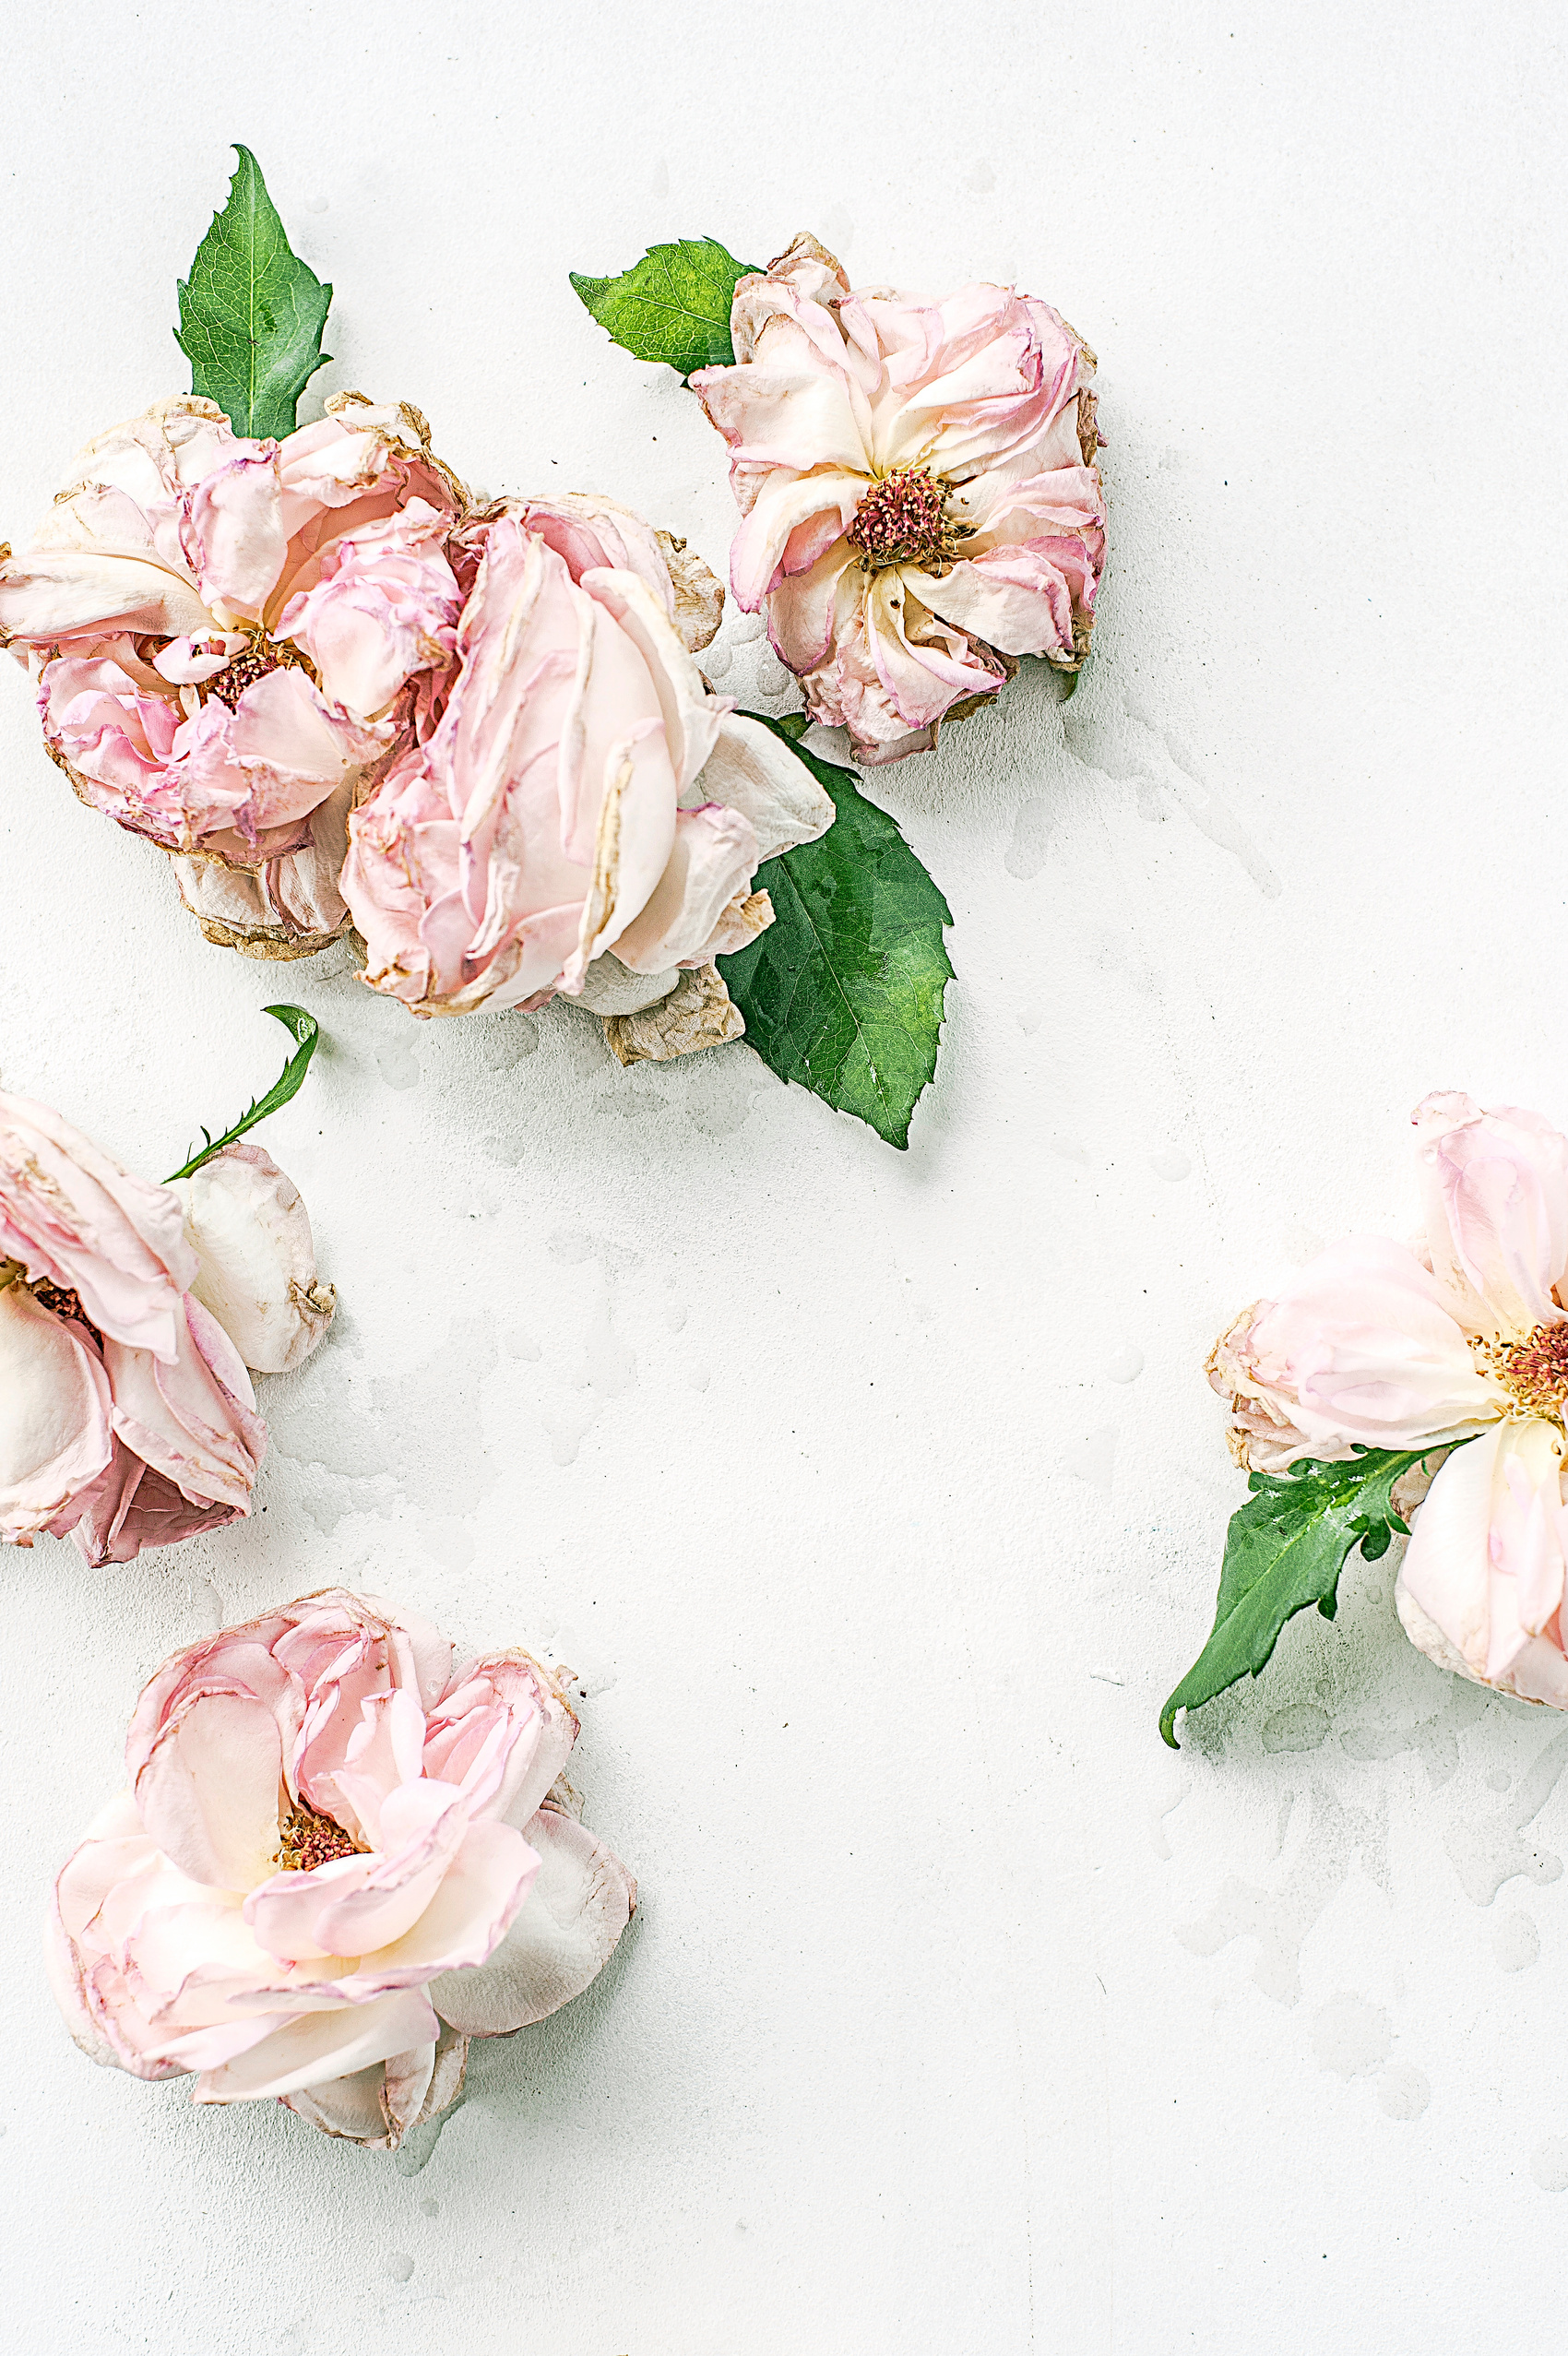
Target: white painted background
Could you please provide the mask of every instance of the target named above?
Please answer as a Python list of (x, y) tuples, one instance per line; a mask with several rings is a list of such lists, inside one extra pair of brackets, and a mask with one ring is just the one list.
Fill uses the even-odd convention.
[[(863, 278), (929, 290), (1014, 272), (1099, 349), (1113, 546), (1094, 660), (1070, 706), (1040, 672), (876, 785), (950, 895), (957, 970), (939, 1081), (901, 1157), (734, 1049), (625, 1075), (580, 1013), (416, 1025), (328, 960), (279, 974), (205, 946), (159, 858), (76, 804), (42, 753), (22, 677), (0, 677), (0, 1070), (153, 1175), (274, 1075), (285, 1042), (255, 1010), (284, 983), (330, 1032), (304, 1094), (266, 1134), (305, 1193), (343, 1310), (329, 1348), (263, 1398), (274, 1443), (248, 1526), (99, 1574), (51, 1541), (4, 1562), (5, 2346), (88, 2356), (484, 2350), (528, 2356), (1230, 2356), (1545, 2345), (1567, 2222), (1568, 1727), (1449, 1682), (1408, 1649), (1387, 1607), (1393, 1562), (1349, 1573), (1338, 1628), (1296, 1622), (1268, 1680), (1214, 1706), (1172, 1757), (1155, 1715), (1207, 1629), (1224, 1521), (1241, 1497), (1200, 1360), (1231, 1311), (1345, 1228), (1410, 1224), (1403, 1117), (1433, 1085), (1567, 1115), (1562, 646), (1568, 560), (1562, 19), (1545, 5), (1156, 5), (511, 6), (357, 0), (190, 11), (89, 1), (7, 16), (0, 118), (0, 531), (25, 534), (87, 434), (184, 385), (172, 286), (226, 189), (229, 137), (254, 146), (298, 246), (337, 290), (322, 379), (424, 407), (445, 456), (487, 491), (598, 487), (686, 534), (721, 571), (732, 518), (717, 441), (674, 380), (610, 349), (566, 284), (684, 232), (763, 258), (810, 225)], [(642, 1875), (646, 1905), (603, 1982), (546, 2029), (478, 2051), (468, 2098), (423, 2169), (330, 2143), (273, 2106), (212, 2111), (88, 2065), (53, 2016), (36, 1951), (46, 1882), (109, 1789), (137, 1685), (176, 1643), (339, 1578), (402, 1597), (476, 1642), (558, 1633), (595, 1689), (577, 1760), (590, 1818)], [(762, 693), (754, 641), (727, 625), (725, 689)]]

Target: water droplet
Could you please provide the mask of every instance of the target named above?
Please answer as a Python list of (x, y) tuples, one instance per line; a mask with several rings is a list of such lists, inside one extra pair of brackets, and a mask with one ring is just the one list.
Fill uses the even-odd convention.
[(1534, 1920), (1521, 1910), (1496, 1918), (1491, 1928), (1491, 1943), (1494, 1958), (1500, 1969), (1509, 1973), (1530, 1969), (1538, 1960), (1540, 1950), (1539, 1934)]
[(386, 2276), (397, 2282), (406, 2282), (410, 2279), (414, 2269), (414, 2261), (411, 2255), (399, 2252), (392, 2252), (384, 2258), (382, 2269)]
[(1312, 2040), (1320, 2066), (1347, 2079), (1374, 2075), (1386, 2060), (1392, 2039), (1392, 2028), (1386, 2009), (1345, 1991), (1321, 2007), (1313, 2024)]
[(1104, 1371), (1111, 1379), (1120, 1384), (1134, 1382), (1144, 1370), (1145, 1359), (1143, 1352), (1131, 1345), (1126, 1345), (1115, 1351), (1106, 1360)]
[(1149, 1155), (1150, 1166), (1159, 1177), (1170, 1183), (1178, 1183), (1190, 1175), (1192, 1165), (1189, 1157), (1178, 1148), (1165, 1146)]
[(1388, 2118), (1408, 2122), (1420, 2117), (1429, 2106), (1431, 2099), (1430, 2082), (1423, 2072), (1408, 2063), (1395, 2063), (1384, 2071), (1378, 2080), (1378, 2099), (1380, 2107)]

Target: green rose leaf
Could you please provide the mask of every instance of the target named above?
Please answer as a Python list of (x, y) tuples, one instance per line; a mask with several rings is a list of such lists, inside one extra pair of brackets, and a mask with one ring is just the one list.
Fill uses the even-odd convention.
[(826, 834), (760, 866), (754, 887), (770, 892), (776, 922), (754, 942), (722, 961), (727, 987), (745, 1018), (747, 1041), (776, 1072), (865, 1122), (897, 1148), (907, 1148), (911, 1113), (935, 1070), (946, 982), (954, 976), (942, 932), (953, 920), (944, 898), (892, 820), (861, 794), (849, 771), (819, 759), (795, 740), (807, 724), (803, 714), (780, 722), (753, 714), (792, 747), (834, 801), (838, 815)]
[(740, 277), (755, 271), (756, 266), (738, 261), (712, 238), (654, 244), (634, 267), (615, 277), (596, 278), (570, 272), (571, 283), (587, 308), (615, 341), (641, 360), (664, 363), (677, 369), (683, 378), (704, 366), (734, 364), (730, 322), (733, 289)]
[(1175, 1713), (1206, 1704), (1249, 1672), (1255, 1678), (1267, 1665), (1285, 1621), (1314, 1602), (1325, 1619), (1336, 1616), (1338, 1577), (1352, 1549), (1359, 1544), (1363, 1559), (1376, 1561), (1408, 1527), (1392, 1506), (1391, 1489), (1399, 1477), (1437, 1452), (1431, 1447), (1412, 1452), (1359, 1449), (1349, 1462), (1301, 1461), (1280, 1475), (1252, 1474), (1248, 1483), (1253, 1493), (1229, 1523), (1214, 1626), (1200, 1657), (1170, 1697), (1160, 1716), (1160, 1733), (1173, 1749)]
[(327, 361), (319, 346), (332, 293), (291, 251), (255, 158), (245, 147), (235, 145), (239, 161), (226, 206), (217, 214), (193, 259), (188, 280), (177, 283), (181, 323), (175, 338), (192, 364), (192, 391), (216, 400), (242, 437), (282, 437), (295, 429), (297, 402), (309, 377)]
[(274, 1086), (260, 1100), (255, 1100), (235, 1124), (215, 1141), (204, 1126), (205, 1146), (163, 1183), (186, 1178), (255, 1125), (291, 1100), (302, 1085), (320, 1038), (317, 1021), (305, 1008), (280, 1003), (262, 1009), (282, 1023), (299, 1043)]

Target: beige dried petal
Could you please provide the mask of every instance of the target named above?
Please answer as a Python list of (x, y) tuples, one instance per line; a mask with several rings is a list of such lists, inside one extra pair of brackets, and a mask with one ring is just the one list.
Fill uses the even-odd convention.
[(422, 2125), (451, 2108), (457, 2100), (463, 2088), (469, 2041), (467, 2035), (443, 2025), (431, 2079), (422, 2106), (405, 2132)]
[(607, 1043), (624, 1067), (644, 1060), (664, 1062), (742, 1037), (745, 1021), (712, 963), (683, 971), (674, 989), (659, 1004), (638, 1014), (604, 1018)]
[(267, 871), (236, 869), (209, 854), (170, 854), (184, 906), (196, 918), (205, 937), (211, 943), (259, 960), (286, 961), (315, 954), (344, 935), (351, 922), (345, 907), (339, 922), (328, 929), (300, 929), (285, 921), (269, 890)]
[(708, 958), (733, 954), (749, 945), (775, 922), (775, 912), (769, 893), (766, 889), (735, 896), (726, 906), (707, 946)]
[(258, 959), (283, 960), (314, 954), (347, 934), (351, 921), (338, 885), (346, 852), (348, 816), (356, 798), (384, 773), (386, 761), (350, 775), (311, 815), (311, 839), (298, 849), (251, 866), (242, 865), (206, 847), (170, 855), (184, 904), (196, 916), (208, 940)]
[(444, 2025), (437, 2043), (411, 2049), (365, 2069), (296, 2090), (279, 2099), (285, 2106), (328, 2136), (376, 2150), (397, 2150), (411, 2132), (450, 2109), (462, 2092), (469, 2043), (468, 2036)]
[(796, 232), (790, 245), (768, 264), (768, 275), (791, 278), (801, 271), (817, 266), (822, 273), (837, 280), (846, 292), (849, 289), (848, 278), (838, 258), (811, 232), (803, 231)]
[(367, 2068), (292, 2091), (279, 2098), (282, 2104), (328, 2136), (374, 2148), (389, 2148), (387, 2124), (382, 2103), (386, 2066), (378, 2063)]
[(1309, 1441), (1289, 1419), (1287, 1400), (1256, 1382), (1244, 1353), (1245, 1342), (1264, 1303), (1256, 1301), (1238, 1315), (1217, 1340), (1204, 1367), (1212, 1388), (1229, 1401), (1233, 1418), (1226, 1437), (1234, 1461), (1243, 1470), (1277, 1474), (1309, 1449)]
[(721, 624), (725, 595), (721, 583), (701, 559), (689, 552), (684, 539), (657, 529), (654, 535), (669, 572), (675, 605), (673, 620), (676, 633), (689, 652), (695, 654), (710, 645)]
[(576, 1003), (604, 1017), (638, 1013), (670, 994), (679, 977), (679, 969), (672, 964), (662, 971), (649, 974), (632, 971), (612, 951), (604, 951), (588, 965)]

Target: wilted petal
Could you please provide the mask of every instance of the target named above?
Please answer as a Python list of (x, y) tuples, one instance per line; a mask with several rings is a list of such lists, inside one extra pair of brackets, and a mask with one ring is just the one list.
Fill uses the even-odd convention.
[(747, 885), (760, 862), (755, 830), (738, 811), (713, 803), (677, 813), (674, 844), (663, 873), (639, 916), (619, 935), (616, 954), (632, 970), (659, 972), (700, 952), (712, 934), (724, 909)]
[(181, 1716), (155, 1747), (136, 1779), (135, 1794), (143, 1824), (159, 1847), (193, 1880), (244, 1892), (267, 1873), (279, 1839), (278, 1800), (281, 1758), (280, 1735), (275, 1714), (267, 1703), (241, 1692), (211, 1691)]
[(732, 712), (720, 721), (716, 743), (701, 775), (700, 785), (713, 801), (733, 809), (748, 821), (756, 838), (759, 864), (825, 833), (835, 820), (835, 804), (804, 761), (760, 720)]
[(196, 1259), (182, 1237), (179, 1201), (171, 1190), (132, 1176), (53, 1110), (28, 1099), (0, 1094), (0, 1256), (19, 1261), (30, 1282), (42, 1279), (77, 1295), (90, 1322), (107, 1336), (172, 1361), (177, 1352), (181, 1295), (196, 1274)]
[(1559, 1322), (1565, 1314), (1552, 1296), (1568, 1268), (1568, 1139), (1537, 1114), (1511, 1108), (1484, 1112), (1464, 1094), (1436, 1093), (1423, 1100), (1413, 1116), (1425, 1203), (1428, 1245), (1436, 1277), (1452, 1290), (1471, 1329), (1490, 1335), (1523, 1336), (1540, 1324)]
[(279, 619), (279, 634), (291, 637), (310, 652), (326, 696), (362, 719), (382, 715), (415, 672), (444, 668), (453, 660), (461, 596), (444, 546), (450, 518), (420, 500), (393, 516), (364, 527), (353, 539), (334, 542), (315, 587), (291, 600)]
[(1219, 1383), (1257, 1406), (1282, 1434), (1293, 1432), (1320, 1458), (1347, 1457), (1354, 1446), (1403, 1449), (1461, 1435), (1491, 1422), (1509, 1403), (1500, 1386), (1478, 1370), (1446, 1291), (1404, 1246), (1384, 1239), (1350, 1238), (1331, 1246), (1281, 1289), (1277, 1298), (1256, 1304), (1244, 1329), (1233, 1326), (1215, 1357)]
[(539, 1856), (523, 1835), (505, 1823), (470, 1824), (457, 1850), (450, 1854), (438, 1884), (422, 1910), (399, 1936), (385, 1939), (364, 1955), (340, 1985), (344, 1993), (358, 1997), (392, 1986), (426, 1984), (435, 1975), (484, 1961), (493, 1953), (528, 1898), (539, 1870)]
[(452, 1868), (468, 1827), (467, 1812), (457, 1791), (439, 1784), (418, 1780), (392, 1791), (380, 1804), (378, 1831), (382, 1848), (376, 1852), (342, 1858), (309, 1872), (283, 1872), (251, 1890), (244, 1906), (245, 1919), (267, 1951), (289, 1962), (324, 1955), (363, 1958), (401, 1940), (423, 1914)]
[(143, 1550), (174, 1544), (189, 1537), (228, 1526), (242, 1516), (242, 1508), (226, 1502), (187, 1497), (168, 1477), (148, 1466), (115, 1435), (110, 1463), (97, 1480), (73, 1499), (65, 1515), (50, 1526), (53, 1535), (68, 1535), (93, 1566), (133, 1560)]
[(256, 1412), (248, 1374), (220, 1326), (193, 1297), (186, 1295), (174, 1360), (169, 1363), (106, 1339), (103, 1356), (113, 1396), (113, 1426), (126, 1446), (193, 1499), (220, 1502), (244, 1512), (266, 1446), (266, 1429)]
[(233, 618), (258, 625), (285, 563), (286, 550), (276, 457), (264, 447), (241, 444), (230, 462), (206, 475), (196, 486), (190, 500), (190, 525), (198, 555), (198, 587), (209, 613), (219, 609)]
[(111, 1450), (109, 1385), (96, 1354), (72, 1322), (43, 1310), (26, 1288), (14, 1283), (0, 1291), (0, 1537), (17, 1541), (49, 1528), (107, 1466)]
[(863, 581), (854, 547), (839, 536), (807, 567), (778, 581), (766, 601), (768, 638), (775, 653), (787, 667), (803, 677), (831, 659), (844, 605), (858, 613)]
[(1093, 611), (1095, 587), (1081, 541), (1074, 541), (1056, 546), (1045, 541), (1032, 547), (1010, 547), (982, 558), (957, 563), (940, 579), (922, 571), (914, 586), (924, 605), (939, 617), (1010, 656), (1045, 655), (1067, 660), (1075, 659), (1075, 615)]
[[(422, 2062), (426, 2085), (434, 2064), (435, 2047), (431, 2043), (348, 2075), (332, 2077), (279, 2097), (285, 2106), (326, 2134), (373, 2148), (393, 2148), (385, 2105), (389, 2074), (395, 2063), (418, 2067)], [(398, 2083), (409, 2082), (406, 2069)]]
[(527, 1838), (541, 1861), (530, 1895), (505, 1937), (484, 1966), (440, 1976), (431, 1982), (431, 1999), (448, 2025), (471, 2034), (504, 2034), (549, 2016), (585, 1989), (607, 1962), (636, 1906), (636, 1881), (606, 1847), (572, 1818), (546, 1807), (528, 1825)]
[(605, 1018), (606, 1042), (624, 1067), (641, 1061), (666, 1062), (733, 1041), (744, 1035), (744, 1019), (713, 963), (682, 970), (670, 994), (640, 1013)]
[(361, 2005), (302, 2016), (279, 2027), (227, 2064), (204, 2070), (192, 2098), (199, 2103), (279, 2097), (359, 2069), (420, 2044), (434, 2043), (440, 2027), (422, 1990), (409, 1989), (393, 1992)]
[(0, 631), (12, 639), (42, 645), (114, 631), (177, 637), (207, 627), (211, 618), (198, 592), (188, 580), (154, 562), (96, 549), (51, 548), (7, 558), (0, 567)]
[[(1413, 1640), (1438, 1660), (1450, 1648), (1477, 1681), (1568, 1708), (1568, 1661), (1564, 1658), (1560, 1619), (1568, 1535), (1561, 1488), (1564, 1445), (1561, 1429), (1539, 1419), (1502, 1423), (1448, 1458), (1417, 1515), (1398, 1578), (1401, 1615)], [(1426, 1634), (1429, 1626), (1440, 1632), (1441, 1647)]]
[(731, 553), (731, 585), (738, 605), (745, 612), (758, 611), (770, 590), (783, 585), (790, 554), (796, 556), (793, 570), (803, 574), (830, 560), (836, 549), (848, 546), (842, 540), (870, 483), (867, 477), (829, 469), (798, 476), (779, 474), (764, 484), (739, 529)]
[(673, 990), (680, 976), (674, 966), (652, 973), (634, 972), (609, 950), (592, 960), (586, 969), (582, 986), (576, 995), (576, 1003), (591, 1012), (606, 1017), (637, 1012), (657, 1003)]

